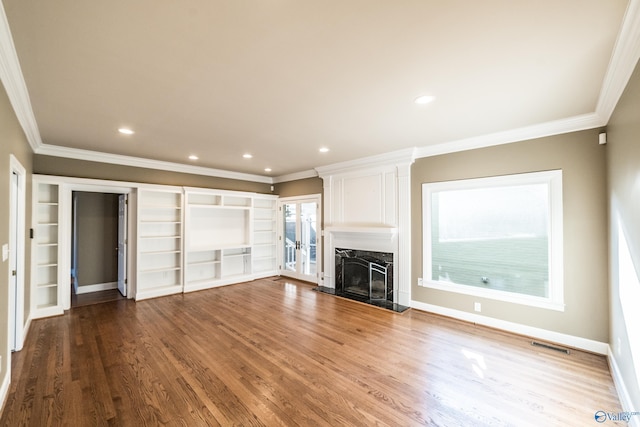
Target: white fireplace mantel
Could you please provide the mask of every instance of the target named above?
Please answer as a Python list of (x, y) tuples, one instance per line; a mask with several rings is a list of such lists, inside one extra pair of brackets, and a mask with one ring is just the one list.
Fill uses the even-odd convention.
[(375, 156), (353, 162), (348, 162), (317, 168), (319, 175), (323, 180), (324, 228), (324, 267), (321, 283), (326, 287), (334, 287), (335, 263), (335, 247), (394, 253), (394, 302), (409, 306), (411, 299), (411, 247), (410, 243), (411, 205), (410, 168), (415, 158), (415, 150), (401, 150), (391, 155)]

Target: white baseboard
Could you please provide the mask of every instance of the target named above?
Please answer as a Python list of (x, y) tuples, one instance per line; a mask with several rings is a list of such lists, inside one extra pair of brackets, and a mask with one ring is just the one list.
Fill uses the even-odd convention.
[[(4, 373), (4, 377), (2, 383), (0, 387), (0, 414), (2, 413), (5, 404), (8, 397), (8, 393), (10, 384), (11, 375), (10, 368)], [(9, 362), (7, 365), (10, 366)]]
[[(612, 377), (622, 408), (623, 412), (627, 412), (632, 413), (639, 412), (640, 408), (636, 408), (629, 394), (623, 377), (620, 371), (614, 354), (610, 346), (608, 348), (608, 361)], [(628, 424), (629, 427), (640, 427), (640, 415), (635, 415), (630, 417)]]
[(78, 295), (88, 293), (108, 290), (117, 289), (117, 282), (111, 282), (107, 283), (103, 283), (88, 285), (76, 286), (75, 292), (77, 296)]
[(473, 323), (498, 329), (554, 343), (603, 355), (607, 355), (609, 346), (605, 343), (548, 330), (519, 324), (476, 314), (420, 302), (415, 300), (411, 302), (411, 307), (421, 310)]

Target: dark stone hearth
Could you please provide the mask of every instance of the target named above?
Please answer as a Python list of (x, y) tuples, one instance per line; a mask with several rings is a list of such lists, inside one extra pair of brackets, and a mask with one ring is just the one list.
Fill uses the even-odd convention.
[(335, 289), (322, 287), (314, 288), (319, 291), (359, 301), (398, 312), (402, 312), (408, 308), (394, 303), (394, 286), (393, 253), (358, 250), (354, 249), (335, 248)]

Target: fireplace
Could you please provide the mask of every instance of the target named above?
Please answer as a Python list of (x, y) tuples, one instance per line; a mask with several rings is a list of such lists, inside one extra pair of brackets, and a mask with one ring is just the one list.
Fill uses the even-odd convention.
[(393, 253), (368, 251), (340, 248), (335, 248), (335, 294), (366, 302), (385, 302), (393, 303)]

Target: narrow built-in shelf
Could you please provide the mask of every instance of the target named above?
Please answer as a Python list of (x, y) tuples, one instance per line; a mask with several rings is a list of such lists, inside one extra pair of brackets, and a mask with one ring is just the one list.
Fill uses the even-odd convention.
[(210, 261), (206, 261), (188, 262), (187, 265), (190, 266), (195, 266), (214, 265), (219, 264), (222, 262), (219, 260), (208, 260)]
[(175, 266), (171, 267), (165, 267), (150, 269), (145, 269), (139, 271), (142, 273), (152, 273), (170, 271), (176, 271), (181, 269), (182, 268), (178, 266)]
[(37, 288), (49, 288), (56, 287), (57, 285), (57, 283), (47, 283), (45, 284), (36, 284)]

